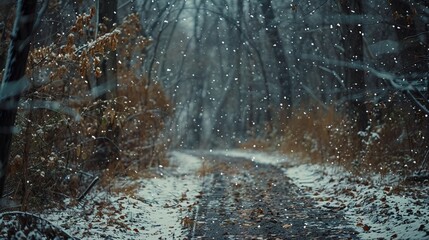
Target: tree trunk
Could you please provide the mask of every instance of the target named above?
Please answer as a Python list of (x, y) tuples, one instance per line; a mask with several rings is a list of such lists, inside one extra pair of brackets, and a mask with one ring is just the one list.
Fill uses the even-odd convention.
[[(100, 95), (100, 99), (105, 100), (114, 98), (116, 96), (117, 80), (117, 64), (116, 51), (111, 50), (106, 56), (102, 63), (102, 76), (99, 78), (97, 78), (97, 85), (100, 86), (104, 84), (106, 87), (104, 92)], [(117, 10), (117, 0), (103, 0), (105, 1), (100, 1), (99, 6), (100, 6), (98, 19), (99, 17), (100, 24), (104, 24), (107, 28), (107, 31), (111, 31), (116, 23), (118, 22), (116, 14)]]
[(293, 104), (292, 99), (292, 84), (283, 44), (278, 28), (276, 24), (275, 16), (271, 0), (260, 0), (262, 13), (264, 18), (264, 24), (269, 43), (272, 47), (274, 55), (276, 65), (278, 73), (278, 79), (280, 86), (280, 108), (283, 113), (281, 116), (287, 118), (279, 120), (284, 123), (291, 116)]
[(11, 9), (13, 9), (13, 2), (11, 1), (7, 2), (7, 1), (4, 3), (0, 3), (0, 69), (3, 69), (5, 66), (7, 54), (7, 25), (8, 19), (11, 14)]
[[(399, 64), (404, 67), (398, 72), (401, 74), (405, 74), (414, 73), (420, 76), (427, 76), (429, 69), (427, 58), (429, 52), (427, 47), (429, 46), (429, 38), (427, 34), (429, 27), (428, 21), (423, 20), (428, 18), (429, 14), (427, 14), (419, 18), (417, 15), (419, 11), (415, 8), (419, 7), (426, 10), (429, 6), (429, 3), (425, 2), (413, 4), (408, 1), (400, 0), (396, 0), (394, 1), (390, 1), (390, 5), (394, 22), (397, 27), (395, 27), (396, 34), (399, 41), (402, 49), (399, 56)], [(427, 142), (429, 138), (429, 120), (425, 116), (424, 121), (426, 121), (425, 138), (424, 142), (422, 144), (426, 150), (429, 149)], [(415, 104), (419, 109), (421, 104), (427, 108), (429, 108), (429, 102), (423, 99), (419, 104)], [(426, 92), (421, 92), (423, 98), (429, 98), (429, 82), (428, 80)], [(419, 19), (424, 21), (419, 24), (426, 27), (418, 27), (418, 23)], [(407, 94), (412, 95), (414, 94), (419, 95), (420, 93), (414, 92), (410, 92)], [(415, 98), (411, 96), (412, 101), (413, 103)], [(420, 37), (422, 36), (427, 36), (424, 38)], [(421, 34), (426, 32), (426, 35)]]
[(199, 1), (201, 2), (194, 1), (194, 5), (197, 10), (194, 17), (195, 21), (193, 32), (195, 40), (194, 59), (193, 59), (196, 69), (193, 75), (192, 80), (194, 84), (191, 89), (192, 92), (190, 93), (194, 95), (193, 101), (195, 105), (193, 109), (191, 109), (193, 117), (191, 120), (190, 128), (191, 132), (191, 146), (198, 148), (202, 147), (203, 123), (204, 109), (203, 100), (203, 94), (205, 85), (204, 82), (204, 66), (202, 62), (203, 57), (203, 53), (202, 44), (204, 38), (203, 33), (206, 29), (206, 14), (203, 14), (204, 5), (204, 1)]
[(37, 0), (20, 0), (17, 4), (17, 12), (10, 44), (8, 52), (8, 56), (5, 68), (3, 79), (0, 90), (0, 197), (3, 196), (7, 171), (8, 162), (10, 153), (14, 125), (17, 112), (18, 103), (22, 92), (25, 89), (13, 89), (14, 91), (11, 95), (11, 84), (16, 84), (23, 87), (23, 78), (25, 73), (28, 55), (30, 48), (30, 39), (32, 33), (35, 20)]
[(421, 55), (427, 51), (424, 45), (420, 44), (420, 40), (417, 34), (418, 34), (417, 27), (415, 22), (416, 14), (416, 10), (412, 7), (408, 1), (399, 0), (395, 0), (390, 3), (393, 19), (394, 22), (397, 27), (394, 28), (397, 36), (402, 45), (402, 50), (400, 54), (400, 59), (401, 65), (405, 67), (401, 69), (401, 73), (418, 72), (424, 72), (427, 68), (427, 64), (424, 60), (424, 56)]
[[(350, 110), (349, 113), (351, 119), (355, 124), (358, 131), (365, 131), (368, 124), (368, 116), (366, 111), (365, 100), (366, 88), (364, 71), (352, 68), (347, 68), (345, 71), (345, 80), (348, 94), (347, 95)], [(363, 30), (361, 24), (355, 23), (357, 24), (344, 24), (342, 36), (343, 36), (344, 57), (347, 62), (359, 64), (363, 61)], [(350, 1), (339, 1), (342, 12), (347, 15), (363, 15), (363, 10), (361, 0), (352, 0)]]
[[(118, 77), (117, 76), (117, 62), (116, 51), (110, 50), (106, 55), (101, 64), (102, 75), (96, 79), (96, 86), (101, 92), (96, 94), (98, 100), (104, 101), (99, 104), (98, 112), (99, 110), (99, 127), (103, 126), (103, 115), (107, 105), (106, 100), (111, 100), (116, 98)], [(105, 134), (98, 130), (98, 134), (96, 142), (96, 147), (94, 157), (96, 161), (100, 166), (98, 167), (106, 167), (109, 161), (113, 161), (119, 158), (119, 149), (117, 148), (119, 135), (120, 130), (115, 121), (108, 121)], [(112, 30), (117, 22), (117, 0), (105, 0), (99, 2), (99, 6), (98, 17), (100, 24), (105, 24), (107, 32)]]

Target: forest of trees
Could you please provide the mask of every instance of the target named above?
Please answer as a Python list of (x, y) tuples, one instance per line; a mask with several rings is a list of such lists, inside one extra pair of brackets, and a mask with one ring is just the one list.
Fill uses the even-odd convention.
[[(429, 4), (424, 1), (367, 1), (349, 0), (327, 1), (281, 1), (261, 0), (219, 1), (206, 1), (146, 2), (142, 5), (145, 22), (159, 25), (152, 36), (156, 44), (148, 52), (148, 56), (153, 56), (153, 61), (148, 61), (151, 79), (161, 83), (175, 107), (175, 114), (167, 131), (171, 136), (173, 145), (186, 148), (218, 148), (236, 146), (255, 148), (276, 148), (286, 153), (297, 152), (316, 161), (351, 163), (361, 171), (366, 168), (383, 172), (397, 170), (407, 172), (426, 166), (428, 130), (428, 90)], [(151, 9), (162, 9), (157, 13)]]
[[(276, 150), (308, 157), (313, 161), (326, 161), (343, 164), (359, 172), (368, 169), (382, 172), (399, 171), (406, 174), (428, 167), (429, 111), (428, 94), (429, 42), (429, 2), (422, 0), (312, 0), (308, 1), (238, 0), (178, 0), (38, 1), (23, 0), (0, 2), (0, 62), (2, 73), (0, 128), (1, 169), (4, 174), (8, 165), (8, 180), (0, 182), (0, 193), (13, 196), (20, 201), (22, 208), (50, 204), (45, 199), (33, 198), (34, 192), (44, 192), (53, 197), (73, 196), (82, 191), (72, 187), (75, 174), (83, 174), (92, 181), (94, 170), (109, 169), (111, 176), (161, 164), (167, 150), (174, 148), (197, 149), (239, 147)], [(21, 24), (13, 22), (20, 17), (28, 21)], [(89, 186), (80, 182), (77, 186), (84, 189)]]

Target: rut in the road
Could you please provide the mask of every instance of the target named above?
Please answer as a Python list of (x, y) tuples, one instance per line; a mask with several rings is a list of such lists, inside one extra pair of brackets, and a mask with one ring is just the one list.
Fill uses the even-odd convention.
[(323, 210), (315, 206), (312, 200), (307, 197), (286, 177), (281, 169), (275, 166), (255, 163), (247, 159), (221, 156), (204, 156), (206, 168), (212, 172), (204, 185), (204, 195), (195, 220), (195, 227), (189, 238), (198, 239), (355, 239), (355, 233), (348, 225), (342, 214), (338, 212)]

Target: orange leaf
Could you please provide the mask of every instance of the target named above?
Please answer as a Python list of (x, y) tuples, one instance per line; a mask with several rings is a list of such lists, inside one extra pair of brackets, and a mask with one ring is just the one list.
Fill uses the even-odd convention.
[(365, 224), (363, 227), (363, 229), (366, 233), (367, 232), (371, 229), (371, 227)]

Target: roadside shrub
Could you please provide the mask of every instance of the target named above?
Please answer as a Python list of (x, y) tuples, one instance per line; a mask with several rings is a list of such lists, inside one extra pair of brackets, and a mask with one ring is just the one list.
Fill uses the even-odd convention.
[(399, 108), (390, 108), (380, 105), (368, 105), (370, 123), (365, 131), (358, 132), (353, 128), (353, 124), (347, 120), (347, 116), (331, 107), (326, 111), (319, 109), (300, 114), (294, 117), (290, 122), (280, 148), (285, 153), (295, 152), (305, 155), (311, 162), (324, 162), (342, 165), (351, 171), (360, 174), (368, 172), (376, 172), (384, 174), (390, 172), (398, 173), (406, 175), (420, 169), (426, 150), (426, 141), (423, 135), (426, 119), (415, 115), (412, 107), (404, 105)]
[[(92, 19), (96, 11), (93, 9), (78, 16), (68, 33), (58, 36), (55, 42), (49, 45), (31, 49), (27, 73), (30, 86), (19, 109), (16, 125), (18, 130), (13, 143), (8, 184), (10, 193), (16, 201), (21, 203), (21, 209), (46, 207), (65, 197), (78, 198), (100, 171), (104, 171), (108, 181), (117, 176), (132, 173), (159, 163), (164, 157), (167, 146), (161, 136), (166, 119), (171, 115), (171, 107), (161, 85), (156, 82), (149, 82), (141, 72), (144, 56), (144, 51), (152, 42), (140, 35), (141, 29), (138, 15), (132, 13), (110, 32), (103, 32), (103, 26), (95, 39), (93, 33), (94, 26)], [(97, 77), (101, 75), (101, 64), (110, 51), (117, 51), (117, 85), (109, 99), (100, 99), (93, 91)], [(98, 157), (100, 142), (108, 154)]]
[(353, 173), (363, 175), (369, 172), (373, 172), (382, 174), (393, 173), (405, 176), (421, 171), (427, 171), (428, 165), (427, 158), (427, 120), (427, 116), (403, 99), (395, 99), (388, 103), (368, 104), (367, 108), (370, 122), (366, 130), (361, 132), (356, 131), (353, 123), (349, 121), (347, 116), (343, 111), (331, 106), (326, 109), (318, 108), (311, 109), (305, 108), (295, 109), (292, 117), (287, 121), (284, 131), (278, 131), (277, 136), (270, 140), (253, 139), (240, 146), (247, 148), (254, 145), (261, 146), (271, 145), (280, 152), (291, 155), (296, 155), (305, 162), (335, 164), (342, 166)]

